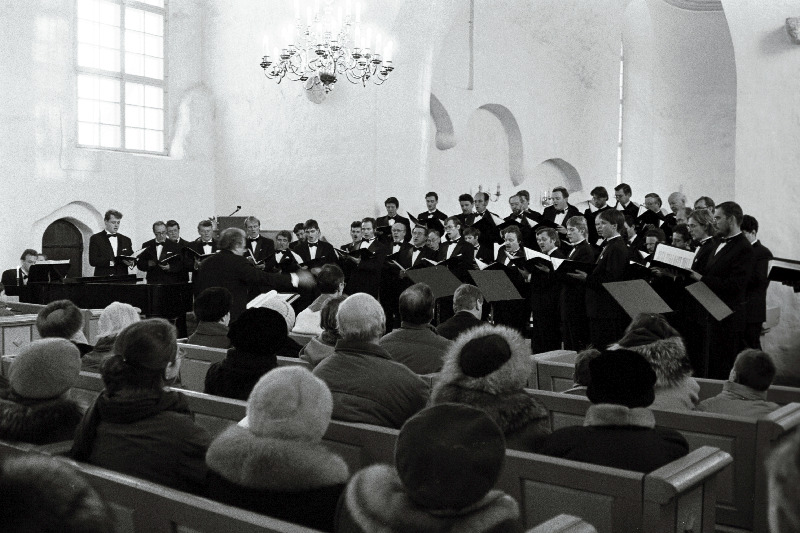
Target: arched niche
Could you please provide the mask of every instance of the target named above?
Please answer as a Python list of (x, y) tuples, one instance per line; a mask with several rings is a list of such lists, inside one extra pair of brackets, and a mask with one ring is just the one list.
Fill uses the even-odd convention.
[(80, 233), (84, 244), (81, 256), (81, 270), (84, 275), (91, 275), (93, 270), (88, 261), (88, 243), (89, 237), (103, 227), (103, 215), (92, 205), (86, 202), (74, 201), (63, 206), (34, 222), (32, 228), (33, 238), (38, 242), (42, 242), (46, 229), (58, 220), (64, 220), (72, 224)]
[(521, 132), (516, 119), (511, 111), (503, 105), (497, 104), (484, 104), (480, 108), (493, 114), (501, 123), (506, 134), (508, 145), (509, 169), (509, 176), (514, 186), (520, 185), (525, 178), (524, 165), (524, 153)]
[(443, 105), (433, 93), (430, 94), (430, 114), (436, 130), (435, 139), (436, 148), (440, 150), (447, 150), (455, 146), (456, 142), (454, 132), (453, 125), (449, 114)]
[(551, 190), (556, 186), (564, 186), (571, 193), (582, 191), (583, 187), (581, 178), (574, 166), (560, 158), (551, 158), (542, 162), (533, 169), (531, 176), (531, 180), (535, 185), (543, 190)]

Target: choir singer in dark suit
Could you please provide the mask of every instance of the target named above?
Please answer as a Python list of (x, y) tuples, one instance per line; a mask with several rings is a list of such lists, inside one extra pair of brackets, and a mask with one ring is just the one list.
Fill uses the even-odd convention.
[(254, 216), (248, 216), (244, 222), (246, 234), (246, 250), (245, 257), (250, 260), (260, 269), (265, 269), (264, 262), (268, 257), (274, 253), (274, 242), (270, 239), (260, 234), (260, 220)]
[(352, 295), (360, 291), (369, 294), (379, 301), (380, 296), (380, 283), (383, 264), (388, 254), (388, 247), (375, 238), (375, 218), (368, 217), (362, 220), (362, 238), (359, 249), (367, 249), (372, 254), (368, 257), (361, 257), (347, 256), (347, 260), (355, 265), (345, 288), (345, 294)]
[(460, 237), (461, 225), (460, 219), (456, 216), (451, 216), (446, 219), (444, 227), (449, 239), (448, 243), (442, 243), (438, 251), (437, 261), (441, 262), (449, 259), (452, 261), (448, 264), (448, 269), (463, 283), (468, 283), (471, 279), (468, 274), (468, 271), (475, 268), (474, 255), (474, 247)]
[(324, 264), (337, 264), (337, 256), (333, 246), (330, 243), (320, 240), (321, 234), (317, 220), (310, 219), (305, 222), (304, 228), (306, 240), (295, 246), (294, 251), (303, 261), (306, 265), (314, 265), (310, 269), (313, 274), (317, 275)]
[[(534, 269), (530, 273), (530, 303), (532, 314), (532, 325), (531, 344), (533, 353), (540, 353), (560, 349), (562, 337), (560, 329), (560, 315), (559, 304), (561, 289), (561, 285), (553, 271), (544, 266), (534, 265)], [(538, 245), (542, 252), (553, 258), (562, 259), (567, 258), (559, 248), (560, 242), (557, 230), (550, 228), (541, 228), (536, 232)]]
[(167, 238), (167, 227), (163, 221), (156, 221), (152, 227), (154, 238), (143, 243), (142, 246), (145, 250), (137, 259), (136, 265), (139, 270), (146, 272), (146, 279), (148, 284), (167, 284), (181, 282), (180, 276), (183, 269), (184, 260), (178, 245)]
[(19, 296), (21, 287), (27, 285), (30, 267), (36, 263), (38, 259), (38, 251), (31, 249), (25, 249), (21, 255), (20, 260), (20, 267), (13, 269), (9, 269), (3, 272), (1, 282), (7, 296)]
[(396, 197), (390, 197), (385, 200), (385, 207), (388, 215), (379, 217), (376, 221), (376, 228), (388, 228), (385, 233), (379, 236), (380, 240), (388, 245), (394, 241), (391, 233), (395, 224), (399, 223), (403, 225), (405, 229), (405, 242), (408, 242), (411, 232), (410, 220), (398, 214), (399, 202)]
[(129, 273), (128, 268), (134, 266), (133, 260), (118, 260), (119, 255), (129, 255), (133, 253), (131, 238), (118, 233), (122, 215), (118, 210), (107, 210), (104, 216), (105, 230), (91, 236), (89, 243), (89, 262), (91, 266), (95, 267), (94, 276), (107, 276), (114, 275), (123, 276)]
[(762, 350), (760, 339), (763, 323), (766, 319), (766, 300), (767, 290), (770, 282), (768, 278), (769, 262), (773, 257), (772, 252), (760, 242), (757, 235), (758, 231), (758, 221), (750, 215), (744, 215), (741, 230), (752, 246), (755, 259), (753, 274), (748, 284), (746, 292), (746, 317), (745, 342), (750, 348)]
[[(589, 324), (586, 312), (585, 293), (585, 286), (583, 282), (570, 278), (565, 278), (562, 284), (560, 299), (560, 309), (564, 349), (580, 351), (589, 346), (590, 338)], [(569, 239), (573, 247), (567, 258), (576, 262), (595, 263), (595, 252), (591, 244), (587, 242), (588, 226), (586, 218), (582, 216), (567, 218), (566, 225)]]
[(193, 285), (195, 296), (210, 287), (222, 287), (228, 289), (233, 297), (230, 311), (232, 323), (245, 309), (251, 292), (263, 293), (273, 289), (284, 292), (295, 292), (296, 288), (310, 289), (314, 288), (314, 278), (311, 273), (301, 270), (291, 274), (275, 274), (262, 271), (256, 268), (244, 257), (246, 244), (244, 231), (238, 228), (229, 228), (222, 232), (218, 244), (220, 251), (202, 262)]
[(574, 216), (579, 216), (580, 212), (576, 207), (568, 203), (569, 193), (565, 187), (558, 186), (552, 190), (553, 205), (545, 207), (542, 215), (544, 219), (555, 223), (559, 226), (557, 229), (562, 238), (567, 236), (567, 230), (564, 222)]

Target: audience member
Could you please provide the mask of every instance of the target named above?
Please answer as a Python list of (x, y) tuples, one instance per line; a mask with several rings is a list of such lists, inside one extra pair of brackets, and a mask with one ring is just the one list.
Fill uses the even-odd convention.
[(297, 334), (314, 335), (318, 335), (324, 332), (320, 323), (321, 309), (328, 300), (343, 293), (345, 282), (344, 274), (342, 270), (338, 265), (332, 264), (327, 264), (322, 266), (317, 277), (317, 287), (321, 293), (308, 307), (297, 314), (294, 326), (292, 332)]
[[(263, 307), (277, 312), (283, 317), (287, 327), (287, 334), (292, 332), (296, 322), (296, 316), (294, 308), (287, 301), (280, 297), (267, 299), (262, 305)], [(301, 350), (303, 346), (290, 337), (287, 336), (286, 340), (281, 345), (276, 352), (276, 356), (298, 358)]]
[(336, 317), (340, 305), (347, 297), (343, 295), (339, 295), (328, 299), (322, 307), (320, 314), (320, 323), (323, 331), (320, 335), (310, 340), (300, 351), (299, 358), (311, 364), (313, 368), (325, 358), (334, 353), (336, 342), (341, 338), (338, 332)]
[(106, 533), (115, 530), (113, 518), (109, 508), (91, 485), (77, 471), (62, 460), (42, 454), (31, 454), (22, 456), (6, 458), (0, 466), (0, 500), (3, 504), (0, 508), (0, 520), (4, 533), (45, 533), (49, 532), (70, 533)]
[(366, 533), (378, 531), (393, 532), (450, 532), (499, 533), (520, 531), (518, 503), (505, 493), (493, 489), (500, 475), (505, 455), (505, 445), (502, 432), (486, 413), (478, 409), (456, 404), (443, 404), (427, 408), (409, 420), (400, 431), (395, 450), (395, 465), (372, 465), (355, 474), (345, 490), (337, 517), (337, 531)]
[(228, 335), (228, 326), (231, 316), (230, 311), (232, 303), (232, 295), (228, 289), (221, 287), (209, 287), (201, 292), (195, 299), (193, 306), (194, 314), (198, 321), (196, 329), (188, 339), (188, 343), (203, 346), (227, 349), (231, 344)]
[(82, 330), (84, 323), (83, 315), (80, 309), (69, 300), (56, 300), (48, 304), (39, 311), (35, 324), (41, 338), (57, 337), (66, 339), (74, 343), (78, 348), (82, 357), (94, 348), (89, 344)]
[(795, 533), (800, 530), (800, 507), (798, 503), (800, 499), (800, 431), (794, 431), (792, 435), (784, 439), (782, 443), (774, 450), (767, 462), (768, 480), (768, 521), (771, 533)]
[(232, 346), (227, 353), (225, 359), (211, 365), (206, 375), (204, 393), (241, 400), (246, 400), (261, 376), (277, 367), (277, 359), (276, 354), (288, 339), (285, 319), (275, 310), (263, 308), (252, 308), (244, 311), (230, 326), (228, 333)]
[(385, 331), (385, 317), (382, 307), (374, 297), (364, 293), (356, 293), (340, 304), (337, 314), (338, 331), (342, 338), (337, 342), (334, 354), (324, 359), (314, 370), (314, 374), (325, 382), (332, 392), (334, 401), (333, 418), (337, 420), (366, 423), (395, 428), (400, 428), (405, 421), (426, 405), (429, 392), (427, 384), (403, 364), (392, 360), (388, 352), (378, 344)]
[(92, 404), (75, 432), (75, 440), (71, 453), (74, 459), (145, 479), (180, 490), (198, 493), (204, 492), (207, 471), (204, 458), (210, 438), (206, 430), (196, 424), (183, 395), (177, 391), (165, 389), (165, 381), (175, 369), (176, 346), (176, 329), (164, 319), (148, 319), (131, 325), (118, 334), (115, 344), (115, 355), (106, 360), (100, 371), (106, 388)]
[(640, 314), (627, 328), (623, 337), (608, 349), (625, 349), (641, 354), (651, 365), (657, 377), (655, 389), (655, 399), (652, 405), (652, 409), (685, 410), (693, 410), (699, 401), (699, 385), (692, 375), (692, 367), (685, 348), (684, 342), (680, 335), (660, 314)]
[(441, 369), (443, 357), (451, 344), (449, 340), (438, 335), (434, 327), (430, 324), (434, 315), (435, 300), (429, 286), (423, 283), (418, 283), (406, 289), (401, 294), (399, 300), (399, 308), (401, 319), (401, 327), (392, 331), (381, 338), (379, 345), (389, 353), (393, 359), (405, 365), (417, 374), (428, 374), (437, 372)]
[(718, 395), (700, 402), (698, 410), (737, 416), (744, 416), (758, 418), (771, 412), (780, 407), (778, 404), (766, 400), (768, 389), (772, 383), (776, 373), (776, 368), (772, 359), (767, 353), (753, 349), (747, 349), (738, 354), (728, 380), (723, 385), (723, 391)]
[(97, 330), (97, 341), (92, 350), (81, 358), (81, 371), (99, 372), (102, 362), (107, 358), (113, 355), (113, 349), (118, 333), (130, 325), (140, 321), (140, 310), (128, 304), (119, 302), (112, 302), (103, 311), (98, 319)]
[(589, 363), (594, 359), (600, 355), (600, 351), (593, 348), (589, 348), (578, 353), (576, 357), (573, 375), (574, 384), (572, 388), (562, 391), (566, 394), (570, 394), (586, 396), (591, 377), (589, 369)]
[(453, 402), (470, 405), (485, 410), (502, 430), (508, 447), (525, 451), (533, 451), (541, 438), (550, 432), (547, 410), (524, 390), (533, 369), (529, 344), (517, 330), (504, 326), (494, 326), (487, 324), (471, 329), (458, 337), (446, 355), (440, 377), (435, 383), (431, 397), (431, 404)]
[(71, 439), (83, 415), (81, 408), (65, 395), (77, 381), (80, 370), (80, 355), (75, 345), (63, 338), (38, 339), (23, 348), (11, 364), (8, 389), (0, 389), (0, 439), (37, 444), (47, 444)]
[(647, 473), (687, 454), (689, 450), (688, 444), (682, 435), (673, 430), (655, 427), (655, 419), (651, 410), (647, 408), (654, 400), (654, 386), (657, 379), (656, 374), (648, 362), (639, 354), (626, 350), (612, 350), (608, 349), (589, 363), (590, 377), (587, 395), (592, 404), (587, 411), (583, 426), (566, 427), (555, 431), (544, 441), (538, 452), (547, 455), (612, 467)]
[(333, 531), (337, 503), (349, 477), (348, 467), (342, 458), (329, 450), (321, 441), (330, 422), (333, 405), (331, 393), (325, 384), (301, 366), (290, 366), (277, 369), (261, 377), (248, 398), (247, 417), (238, 424), (230, 427), (212, 442), (206, 454), (206, 462), (209, 469), (208, 483), (209, 497), (225, 503), (323, 531)]
[(463, 332), (483, 323), (481, 319), (483, 314), (484, 300), (480, 291), (476, 286), (468, 284), (462, 284), (456, 290), (453, 297), (453, 306), (454, 316), (442, 323), (438, 325), (436, 329), (438, 334), (446, 339), (453, 340)]

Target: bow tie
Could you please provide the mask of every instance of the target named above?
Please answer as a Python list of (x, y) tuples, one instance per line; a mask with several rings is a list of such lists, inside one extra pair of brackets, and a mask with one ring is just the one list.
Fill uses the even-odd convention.
[(247, 238), (247, 244), (251, 244), (251, 243), (259, 241), (258, 240), (258, 238)]
[(725, 243), (731, 242), (731, 241), (735, 240), (738, 236), (737, 234), (736, 236), (730, 237), (720, 238), (720, 242)]
[(420, 252), (425, 247), (424, 245), (419, 247), (414, 247), (414, 251), (416, 252)]
[(313, 243), (307, 242), (307, 244), (309, 248), (316, 247), (317, 247), (317, 243), (315, 242)]
[(362, 242), (370, 243), (375, 240), (374, 239), (374, 238), (366, 238), (362, 239), (364, 241)]
[(556, 209), (555, 212), (557, 214), (565, 214), (566, 212), (566, 210), (564, 209), (558, 210), (560, 209)]
[(162, 246), (164, 245), (166, 241), (160, 242), (156, 241), (155, 244), (157, 246)]
[(110, 238), (116, 238), (119, 236), (116, 234), (107, 234), (107, 237)]

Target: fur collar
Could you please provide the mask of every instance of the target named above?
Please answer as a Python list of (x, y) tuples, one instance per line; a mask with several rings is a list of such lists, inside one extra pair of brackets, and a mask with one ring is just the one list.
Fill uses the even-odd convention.
[(254, 436), (248, 429), (235, 425), (230, 427), (214, 440), (207, 450), (206, 461), (208, 467), (229, 481), (252, 489), (295, 492), (333, 485), (346, 483), (349, 477), (349, 470), (342, 458), (331, 452), (322, 443), (296, 440), (284, 440)]
[(584, 422), (584, 426), (633, 426), (653, 429), (655, 426), (655, 421), (654, 416), (651, 410), (647, 408), (629, 408), (623, 405), (609, 404), (593, 404), (588, 408)]
[(19, 403), (6, 399), (0, 400), (0, 438), (8, 440), (39, 444), (69, 439), (83, 416), (82, 410), (76, 402), (63, 398), (33, 402)]
[(617, 344), (610, 346), (608, 350), (621, 349), (627, 349), (641, 354), (651, 365), (657, 376), (656, 388), (665, 388), (675, 386), (686, 377), (692, 374), (691, 365), (689, 361), (683, 339), (679, 337), (671, 337), (666, 339), (661, 339), (645, 345), (628, 347)]
[(469, 533), (489, 531), (508, 521), (516, 522), (519, 517), (519, 509), (515, 500), (501, 491), (492, 490), (480, 501), (465, 509), (448, 511), (431, 511), (419, 506), (408, 498), (394, 467), (387, 465), (373, 465), (362, 470), (356, 474), (346, 489), (344, 503), (347, 512), (363, 531), (378, 533), (388, 533), (398, 531), (413, 531), (419, 533), (426, 533), (455, 531)]
[(466, 404), (484, 410), (498, 425), (504, 433), (508, 435), (522, 429), (531, 423), (548, 417), (548, 411), (531, 396), (523, 390), (496, 394), (464, 387), (462, 383), (451, 383), (437, 387), (431, 399), (431, 404), (436, 404), (448, 402)]
[[(445, 356), (442, 371), (433, 391), (433, 397), (436, 397), (439, 390), (444, 387), (454, 385), (462, 388), (485, 392), (491, 394), (497, 394), (520, 391), (526, 386), (533, 369), (529, 345), (519, 332), (509, 327), (486, 324), (471, 329), (463, 333), (455, 340)], [(502, 367), (483, 377), (475, 378), (464, 375), (460, 366), (460, 355), (463, 348), (471, 340), (493, 334), (499, 335), (507, 341), (511, 349), (511, 357)]]

